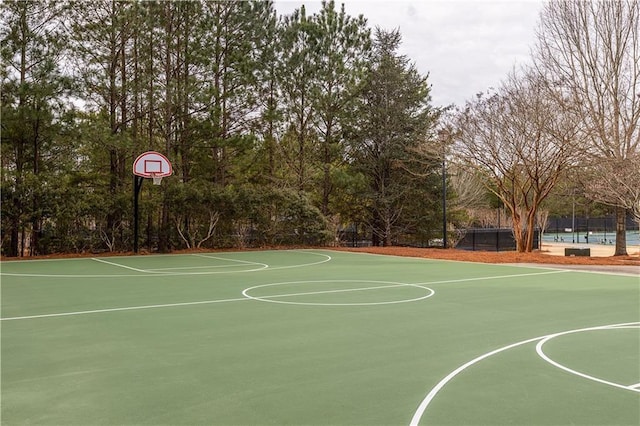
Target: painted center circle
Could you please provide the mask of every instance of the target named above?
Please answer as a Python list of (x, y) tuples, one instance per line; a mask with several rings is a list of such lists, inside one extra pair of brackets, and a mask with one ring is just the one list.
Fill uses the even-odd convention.
[(426, 299), (435, 294), (434, 290), (420, 285), (386, 281), (354, 280), (317, 280), (313, 281), (298, 281), (274, 283), (255, 286), (245, 289), (241, 294), (250, 299), (272, 303), (320, 306), (355, 306), (392, 304), (413, 302)]

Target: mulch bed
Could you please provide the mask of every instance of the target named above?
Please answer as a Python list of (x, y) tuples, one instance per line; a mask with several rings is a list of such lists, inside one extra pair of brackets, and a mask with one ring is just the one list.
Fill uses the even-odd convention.
[(451, 260), (488, 263), (527, 263), (550, 264), (579, 265), (635, 265), (640, 266), (640, 256), (585, 257), (570, 257), (551, 255), (544, 252), (521, 253), (515, 252), (499, 252), (469, 251), (452, 249), (415, 248), (406, 247), (365, 247), (361, 248), (336, 248), (336, 250), (371, 253), (377, 254)]
[[(377, 254), (463, 261), (489, 263), (527, 263), (550, 264), (579, 265), (633, 265), (640, 266), (640, 256), (636, 255), (630, 256), (596, 257), (573, 257), (557, 256), (538, 251), (530, 253), (470, 251), (451, 249), (417, 248), (407, 247), (364, 247), (360, 248), (330, 247), (334, 250), (371, 253)], [(96, 257), (133, 255), (133, 253), (114, 252), (114, 253), (55, 254), (43, 256), (14, 258), (1, 257), (1, 260), (22, 260), (30, 259)], [(265, 247), (258, 249), (235, 250), (231, 249), (218, 250), (202, 249), (173, 251), (173, 253), (187, 253), (225, 251), (243, 251), (269, 249), (290, 249), (294, 247)], [(297, 248), (315, 248), (313, 247), (295, 247)], [(148, 254), (142, 251), (141, 255)]]

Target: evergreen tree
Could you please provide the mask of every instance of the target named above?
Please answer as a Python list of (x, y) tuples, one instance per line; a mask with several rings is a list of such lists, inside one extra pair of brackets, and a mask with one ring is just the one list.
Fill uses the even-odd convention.
[(312, 41), (315, 36), (315, 30), (312, 18), (307, 16), (304, 5), (291, 15), (284, 18), (280, 51), (280, 59), (278, 69), (278, 81), (281, 89), (282, 107), (286, 129), (280, 142), (286, 168), (292, 172), (291, 186), (301, 192), (309, 189), (311, 183), (313, 150), (316, 145), (316, 138), (313, 130), (317, 117), (312, 94), (318, 90), (315, 86), (319, 83), (316, 78), (319, 65), (313, 51)]
[(131, 118), (134, 114), (130, 83), (136, 78), (132, 65), (133, 49), (133, 39), (137, 23), (135, 17), (138, 8), (134, 3), (103, 0), (91, 3), (72, 3), (72, 40), (77, 72), (80, 77), (80, 97), (85, 104), (85, 110), (92, 112), (87, 118), (99, 124), (93, 127), (92, 140), (82, 139), (96, 149), (90, 154), (105, 159), (105, 164), (97, 164), (93, 172), (101, 178), (96, 183), (95, 190), (102, 194), (109, 202), (103, 206), (106, 210), (99, 216), (97, 228), (109, 250), (124, 249), (127, 243), (124, 239), (124, 223), (130, 212), (129, 204), (131, 181), (129, 167), (134, 153), (132, 139)]
[[(368, 144), (381, 142), (376, 132), (383, 113), (376, 114), (374, 94), (389, 85), (407, 86), (406, 91), (422, 90), (423, 99), (395, 99), (388, 118), (401, 127), (385, 135), (405, 148), (388, 151), (395, 157), (389, 164), (403, 165), (383, 182), (417, 194), (415, 143), (426, 133), (418, 122), (430, 119), (426, 81), (389, 47), (388, 62), (379, 52), (372, 63), (370, 34), (363, 17), (351, 18), (332, 1), (323, 3), (320, 13), (307, 17), (304, 7), (278, 21), (272, 1), (250, 1), (128, 2), (101, 0), (91, 3), (76, 2), (9, 1), (2, 3), (2, 225), (3, 253), (15, 255), (54, 250), (130, 250), (132, 239), (132, 160), (144, 150), (159, 150), (173, 162), (175, 176), (158, 188), (145, 184), (140, 195), (147, 247), (167, 251), (173, 248), (238, 244), (325, 241), (328, 218), (337, 230), (345, 220), (362, 217), (362, 207), (374, 205), (372, 199), (391, 201), (390, 191), (363, 191), (376, 185), (374, 168), (350, 160), (372, 160), (364, 154)], [(423, 211), (417, 202), (403, 208), (403, 220), (395, 222), (395, 231), (408, 228)], [(369, 223), (390, 221), (377, 213), (368, 217)], [(404, 201), (398, 198), (393, 204), (398, 208)]]
[(362, 103), (358, 116), (360, 120), (350, 152), (354, 167), (366, 177), (369, 187), (362, 200), (369, 210), (365, 219), (372, 231), (373, 245), (392, 245), (394, 238), (404, 232), (415, 231), (415, 225), (420, 216), (429, 213), (419, 206), (428, 206), (429, 190), (431, 186), (426, 183), (430, 171), (424, 167), (433, 167), (436, 163), (430, 154), (420, 148), (427, 140), (435, 124), (438, 112), (430, 106), (430, 88), (425, 77), (421, 76), (407, 58), (397, 53), (402, 38), (398, 31), (387, 32), (377, 28), (375, 38), (374, 57), (361, 93)]
[(51, 214), (46, 198), (50, 195), (48, 184), (56, 179), (56, 136), (59, 132), (70, 86), (69, 79), (65, 77), (61, 68), (64, 51), (64, 34), (60, 23), (65, 10), (62, 4), (55, 2), (29, 1), (6, 1), (1, 4), (2, 74), (2, 223), (3, 239), (8, 236), (7, 255), (25, 255), (25, 247), (29, 247), (29, 254), (41, 254), (40, 240), (44, 220)]
[(343, 4), (339, 12), (335, 8), (335, 1), (323, 1), (321, 10), (318, 15), (314, 16), (315, 36), (312, 41), (314, 60), (318, 65), (315, 77), (316, 83), (312, 87), (311, 95), (317, 118), (315, 125), (319, 146), (319, 158), (322, 171), (318, 187), (321, 188), (319, 206), (324, 215), (335, 213), (330, 211), (330, 200), (336, 188), (332, 174), (339, 173), (342, 168), (345, 150), (344, 137), (345, 129), (351, 126), (355, 116), (354, 111), (357, 100), (357, 91), (364, 77), (371, 43), (369, 30), (363, 16), (352, 18), (346, 14)]

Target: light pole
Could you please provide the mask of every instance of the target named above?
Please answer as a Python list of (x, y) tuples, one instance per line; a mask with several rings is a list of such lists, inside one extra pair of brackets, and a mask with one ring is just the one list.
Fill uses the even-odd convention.
[(575, 238), (575, 189), (573, 189), (572, 198), (572, 243), (576, 244), (575, 243), (576, 241)]
[(442, 218), (443, 226), (442, 230), (443, 238), (443, 248), (446, 249), (448, 244), (447, 243), (447, 223), (446, 200), (446, 146), (449, 140), (450, 135), (448, 130), (444, 129), (439, 132), (439, 138), (442, 144)]

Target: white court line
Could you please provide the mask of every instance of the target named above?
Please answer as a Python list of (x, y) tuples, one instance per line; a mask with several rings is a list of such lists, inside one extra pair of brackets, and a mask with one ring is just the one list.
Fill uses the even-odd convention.
[(419, 423), (424, 413), (431, 402), (444, 386), (460, 373), (471, 366), (495, 354), (529, 343), (534, 342), (540, 339), (539, 337), (530, 339), (509, 345), (484, 354), (462, 365), (450, 373), (444, 378), (434, 387), (431, 390), (419, 405), (410, 422), (410, 426), (418, 426)]
[[(257, 301), (296, 305), (317, 306), (366, 306), (383, 305), (414, 302), (426, 299), (434, 295), (435, 291), (430, 288), (413, 284), (381, 281), (355, 280), (323, 280), (319, 281), (303, 281), (283, 282), (259, 285), (245, 289), (242, 293), (244, 296)], [(363, 291), (392, 288), (398, 287), (409, 287), (422, 289), (427, 291), (426, 295), (417, 298), (378, 302), (344, 303), (327, 303), (305, 302), (287, 302), (278, 299), (287, 297), (349, 292)], [(338, 283), (336, 282), (350, 283), (357, 282), (362, 283), (366, 282), (370, 283), (387, 284), (390, 285), (384, 285), (344, 289), (324, 290), (286, 294), (259, 296), (252, 296), (248, 293), (253, 289), (292, 284), (331, 283)]]
[[(343, 292), (347, 292), (365, 290), (382, 289), (386, 288), (411, 286), (415, 287), (426, 288), (420, 286), (427, 285), (475, 281), (531, 276), (554, 274), (568, 272), (563, 270), (548, 271), (532, 273), (504, 275), (500, 276), (478, 277), (450, 280), (433, 281), (417, 283), (400, 283), (382, 286), (350, 289), (325, 290), (314, 292), (287, 294), (263, 296), (258, 297), (249, 295), (248, 292), (256, 288), (271, 286), (275, 284), (265, 284), (252, 287), (243, 290), (242, 294), (249, 298), (253, 298), (257, 299), (264, 298), (291, 297), (295, 296)], [(300, 280), (293, 282), (276, 283), (277, 285), (302, 283)], [(315, 282), (334, 282), (342, 280), (332, 280), (324, 281), (304, 281), (308, 283)], [(358, 281), (352, 280), (359, 282), (366, 282), (367, 280)]]
[[(538, 342), (536, 346), (536, 351), (540, 357), (550, 364), (571, 374), (600, 383), (619, 388), (627, 390), (631, 390), (636, 392), (640, 392), (640, 389), (636, 389), (632, 386), (623, 385), (598, 378), (597, 377), (585, 374), (567, 367), (555, 361), (546, 355), (543, 350), (543, 346), (550, 340), (556, 337), (580, 332), (585, 330), (579, 330), (575, 331), (571, 331), (558, 333), (547, 336)], [(610, 327), (604, 328), (604, 330), (615, 329), (634, 328), (632, 329), (638, 328), (638, 324), (633, 326), (626, 326)]]
[[(434, 386), (418, 406), (410, 422), (410, 426), (418, 426), (423, 415), (431, 402), (442, 389), (448, 383), (459, 374), (468, 368), (479, 362), (496, 354), (509, 350), (513, 348), (544, 339), (550, 336), (557, 335), (563, 333), (555, 333), (547, 335), (540, 336), (515, 343), (484, 354), (462, 365), (450, 373)], [(571, 330), (566, 333), (606, 329), (616, 327), (620, 327), (640, 324), (636, 322), (631, 323), (625, 323)]]
[(291, 252), (298, 253), (309, 253), (320, 256), (324, 256), (325, 258), (324, 260), (316, 262), (305, 264), (297, 265), (293, 265), (278, 267), (273, 267), (269, 270), (273, 270), (292, 269), (297, 268), (303, 266), (313, 266), (322, 264), (333, 260), (332, 257), (326, 254), (305, 250), (291, 250)]
[(633, 389), (640, 389), (640, 383), (639, 383), (632, 385), (628, 386), (628, 388)]
[[(363, 290), (378, 288), (384, 288), (404, 286), (415, 286), (419, 287), (424, 285), (441, 284), (475, 281), (521, 277), (554, 274), (569, 272), (565, 270), (552, 270), (554, 271), (537, 272), (533, 273), (517, 274), (483, 277), (476, 277), (459, 279), (449, 280), (430, 281), (426, 282), (400, 284), (400, 283), (388, 286), (384, 286), (367, 288), (363, 288)], [(266, 286), (267, 285), (259, 285), (245, 290), (242, 294), (254, 288)], [(266, 296), (263, 298), (283, 297), (287, 297), (287, 295), (283, 295), (279, 296)], [(340, 291), (357, 291), (360, 289), (355, 289), (353, 290), (337, 290)], [(287, 283), (278, 283), (281, 284), (289, 284)], [(310, 295), (314, 293), (306, 293)], [(295, 294), (299, 296), (303, 294)], [(308, 281), (311, 282), (318, 282), (316, 281)], [(252, 296), (246, 295), (248, 297)]]
[(266, 264), (257, 262), (247, 261), (236, 259), (227, 258), (214, 256), (210, 255), (196, 254), (192, 254), (192, 256), (197, 257), (227, 261), (242, 263), (253, 265), (260, 265), (269, 267)]
[(136, 268), (112, 262), (97, 258), (91, 258), (91, 260), (109, 265), (127, 269), (132, 270), (137, 272), (148, 273), (153, 273), (150, 271)]
[(44, 318), (58, 317), (102, 313), (137, 310), (160, 308), (198, 305), (240, 301), (250, 300), (252, 299), (244, 298), (227, 299), (211, 300), (205, 301), (187, 302), (167, 304), (145, 305), (137, 306), (114, 308), (110, 308), (94, 310), (81, 311), (47, 314), (26, 316), (16, 317), (0, 318), (0, 321), (7, 321)]
[[(238, 266), (236, 265), (224, 265), (189, 267), (158, 268), (148, 269), (140, 269), (112, 262), (97, 258), (90, 258), (92, 260), (110, 265), (127, 269), (139, 272), (153, 274), (165, 274), (161, 271), (177, 270), (184, 269), (201, 269), (208, 268), (206, 269), (217, 268), (224, 268)], [(235, 262), (257, 266), (259, 265), (263, 267), (259, 269), (269, 268), (267, 264), (237, 260), (233, 259), (227, 259), (218, 257), (198, 255), (192, 255), (200, 257), (221, 260)]]
[[(112, 312), (142, 309), (159, 308), (177, 306), (184, 306), (215, 303), (231, 301), (249, 300), (257, 298), (247, 295), (243, 298), (237, 299), (209, 300), (211, 301), (190, 302), (173, 304), (133, 306), (135, 307), (111, 308), (105, 309), (84, 311), (61, 313), (38, 315), (16, 317), (0, 318), (0, 321), (4, 321), (53, 317), (88, 314), (107, 312)], [(471, 278), (455, 280), (449, 280), (429, 282), (423, 283), (405, 284), (411, 286), (418, 286), (432, 284), (436, 284), (460, 282), (496, 279), (535, 275), (541, 275), (566, 272), (567, 271), (552, 271), (546, 272), (502, 276), (482, 277)], [(262, 296), (261, 298), (265, 299), (279, 297), (286, 297), (286, 295), (277, 295), (275, 296)], [(246, 291), (251, 290), (251, 288), (243, 290), (243, 296)], [(342, 289), (336, 291), (348, 291)], [(295, 294), (299, 296), (303, 294)]]
[(426, 285), (439, 284), (452, 283), (467, 282), (497, 279), (512, 278), (543, 275), (564, 273), (571, 272), (567, 270), (551, 270), (551, 271), (517, 274), (503, 275), (499, 276), (479, 277), (475, 277), (469, 278), (448, 280), (432, 281), (418, 283), (414, 283), (414, 285)]
[(238, 265), (233, 264), (231, 265), (221, 265), (199, 266), (180, 267), (160, 268), (156, 268), (150, 269), (148, 270), (154, 272), (157, 271), (163, 271), (180, 270), (203, 269), (223, 268), (238, 267)]
[[(191, 276), (204, 275), (244, 273), (260, 271), (267, 271), (308, 267), (322, 264), (332, 260), (331, 256), (326, 254), (309, 251), (293, 250), (286, 250), (295, 253), (309, 253), (313, 255), (324, 257), (324, 259), (316, 262), (305, 263), (286, 266), (275, 267), (271, 267), (267, 264), (234, 260), (240, 262), (262, 266), (259, 268), (245, 270), (189, 272), (154, 272), (151, 270), (146, 270), (138, 269), (114, 263), (112, 265), (151, 275), (167, 277), (172, 276)], [(51, 278), (105, 278), (140, 277), (140, 275), (134, 274), (53, 274), (27, 273), (9, 273), (0, 271), (0, 276), (38, 277)], [(81, 258), (102, 262), (108, 264), (112, 263), (98, 258)], [(23, 261), (11, 261), (15, 263), (21, 262), (41, 262), (45, 260), (27, 260)], [(72, 260), (70, 259), (46, 259), (49, 260)], [(173, 256), (171, 255), (157, 255), (152, 257), (167, 256)]]
[[(211, 301), (190, 302), (173, 304), (157, 305), (147, 305), (132, 307), (116, 308), (112, 308), (97, 310), (83, 311), (53, 314), (37, 315), (18, 317), (0, 318), (0, 321), (4, 321), (53, 317), (88, 314), (106, 312), (111, 312), (141, 309), (159, 308), (175, 306), (185, 306), (201, 304), (206, 304), (233, 301), (248, 300), (257, 298), (247, 295), (243, 298), (237, 299), (209, 300)], [(463, 282), (507, 278), (511, 278), (523, 276), (540, 275), (560, 273), (567, 271), (549, 271), (545, 272), (523, 274), (470, 278), (454, 280), (448, 280), (409, 284), (404, 284), (410, 286), (417, 286), (435, 284)], [(275, 296), (263, 296), (260, 298), (265, 299), (279, 297), (286, 297), (286, 295), (277, 295)], [(243, 293), (249, 290), (252, 288), (243, 290)], [(343, 289), (336, 291), (347, 291)], [(297, 294), (298, 296), (303, 294)]]
[[(43, 318), (57, 317), (101, 313), (148, 309), (159, 308), (208, 304), (251, 300), (260, 300), (247, 294), (245, 297), (232, 299), (225, 299), (202, 301), (165, 304), (146, 305), (127, 307), (80, 311), (48, 314), (26, 316), (16, 317), (0, 318), (0, 321), (6, 321)], [(334, 293), (350, 291), (368, 290), (365, 288), (357, 288), (355, 289), (344, 289), (302, 293), (273, 295), (261, 296), (262, 299), (285, 297), (289, 297), (327, 293)], [(372, 287), (368, 289), (395, 287), (402, 285), (407, 286), (415, 286), (411, 284), (398, 284), (391, 286), (386, 286)]]
[[(398, 283), (398, 284), (387, 285), (357, 288), (344, 289), (330, 290), (325, 290), (309, 292), (293, 293), (272, 295), (262, 296), (251, 296), (247, 294), (249, 290), (263, 286), (258, 286), (247, 289), (243, 291), (243, 295), (249, 298), (255, 298), (257, 299), (262, 298), (266, 299), (275, 298), (281, 298), (312, 295), (327, 294), (339, 293), (346, 292), (350, 292), (365, 291), (379, 289), (384, 289), (400, 287), (414, 287), (425, 288), (411, 284), (402, 284)], [(281, 283), (284, 284), (289, 284), (287, 283)]]

